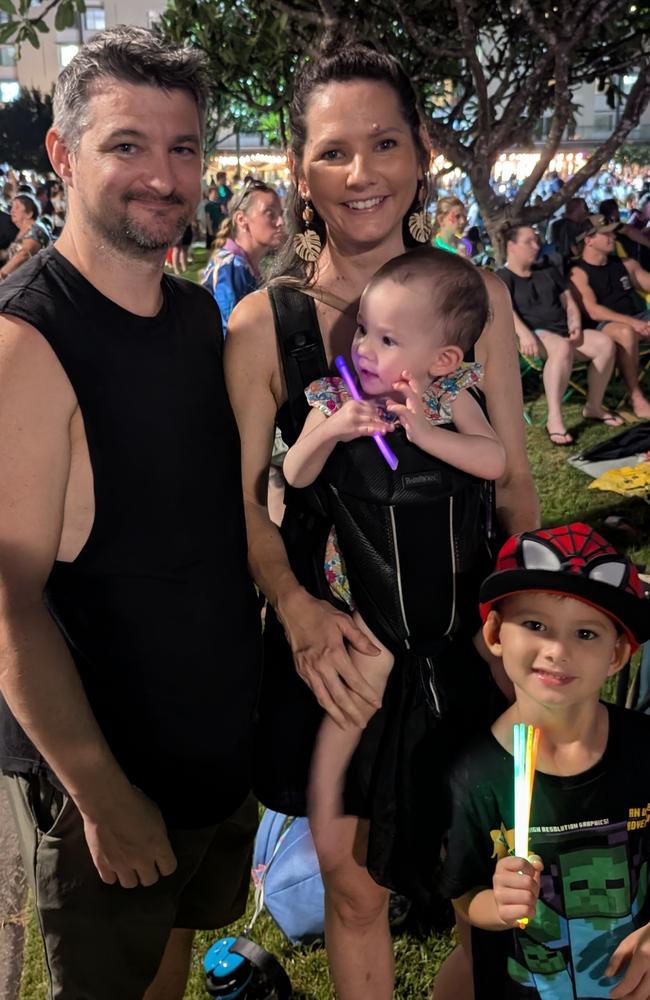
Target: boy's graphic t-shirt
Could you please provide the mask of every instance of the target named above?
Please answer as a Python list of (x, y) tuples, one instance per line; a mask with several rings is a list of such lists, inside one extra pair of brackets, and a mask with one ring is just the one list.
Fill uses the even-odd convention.
[[(624, 973), (608, 979), (603, 975), (612, 954), (624, 938), (650, 920), (648, 880), (650, 801), (650, 717), (608, 705), (610, 728), (605, 754), (593, 768), (579, 775), (564, 777), (536, 773), (530, 821), (530, 851), (544, 859), (536, 916), (524, 930), (493, 932), (473, 930), (475, 999), (542, 998), (548, 1000), (589, 1000), (607, 997)], [(443, 879), (444, 894), (456, 899), (475, 887), (491, 887), (496, 861), (514, 850), (514, 823), (513, 759), (489, 733), (462, 756), (451, 778), (452, 814)]]

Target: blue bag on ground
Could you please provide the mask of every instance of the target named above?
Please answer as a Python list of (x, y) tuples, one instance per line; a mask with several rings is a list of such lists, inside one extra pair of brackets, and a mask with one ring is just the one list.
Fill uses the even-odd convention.
[(262, 816), (255, 843), (253, 861), (253, 877), (260, 906), (264, 905), (279, 928), (294, 944), (309, 943), (323, 936), (324, 924), (324, 890), (316, 853), (306, 817), (293, 818), (267, 809)]

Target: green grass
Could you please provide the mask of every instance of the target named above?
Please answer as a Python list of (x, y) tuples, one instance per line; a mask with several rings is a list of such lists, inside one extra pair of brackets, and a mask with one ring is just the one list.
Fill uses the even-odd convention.
[[(576, 438), (576, 447), (562, 448), (551, 445), (542, 426), (532, 426), (527, 428), (529, 456), (540, 499), (544, 525), (551, 525), (570, 520), (585, 520), (603, 531), (612, 542), (627, 552), (635, 562), (646, 569), (650, 563), (650, 506), (640, 499), (627, 499), (617, 495), (588, 489), (589, 479), (566, 464), (567, 455), (586, 448), (619, 432), (598, 423), (586, 423), (581, 416), (581, 403), (568, 402), (564, 408), (567, 425)], [(431, 984), (439, 965), (451, 948), (452, 939), (449, 933), (421, 935), (407, 932), (395, 937), (397, 977), (396, 1000), (425, 1000), (430, 994)], [(333, 994), (328, 979), (325, 951), (321, 948), (294, 948), (283, 937), (268, 916), (262, 915), (256, 927), (254, 939), (279, 958), (290, 976), (294, 987), (296, 1000), (325, 1000)], [(47, 995), (45, 970), (36, 921), (32, 913), (28, 922), (21, 1000), (46, 1000)], [(217, 935), (200, 933), (197, 937), (191, 977), (185, 1000), (205, 1000), (200, 963), (203, 955)], [(629, 527), (626, 531), (615, 531), (604, 526), (605, 519), (612, 514), (621, 515)], [(195, 277), (205, 264), (206, 252), (195, 248), (195, 261), (187, 275)], [(533, 419), (543, 420), (543, 399), (527, 399)], [(236, 934), (243, 926), (243, 921), (230, 930)], [(252, 908), (249, 900), (249, 916)]]

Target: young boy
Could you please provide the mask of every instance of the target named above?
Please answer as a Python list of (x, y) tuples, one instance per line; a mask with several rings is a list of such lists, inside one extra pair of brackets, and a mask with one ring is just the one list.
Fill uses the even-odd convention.
[[(607, 997), (650, 998), (650, 901), (648, 895), (650, 840), (650, 718), (599, 701), (601, 685), (621, 669), (634, 649), (650, 635), (650, 612), (635, 568), (588, 525), (576, 523), (512, 537), (500, 551), (496, 570), (483, 584), (480, 597), (485, 639), (492, 654), (501, 657), (517, 698), (486, 735), (463, 756), (452, 774), (453, 809), (443, 881), (459, 917), (472, 925), (474, 975), (476, 999), (540, 998), (558, 1000)], [(529, 859), (513, 857), (514, 815), (512, 732), (515, 721), (538, 725), (541, 733), (531, 811)], [(529, 921), (521, 930), (516, 921)]]

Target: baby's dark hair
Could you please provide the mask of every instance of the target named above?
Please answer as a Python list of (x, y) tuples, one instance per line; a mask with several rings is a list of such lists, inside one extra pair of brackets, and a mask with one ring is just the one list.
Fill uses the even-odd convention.
[(388, 279), (404, 286), (427, 278), (431, 310), (435, 317), (435, 322), (442, 335), (442, 344), (456, 344), (466, 354), (475, 344), (490, 317), (489, 298), (485, 284), (477, 267), (457, 254), (431, 247), (420, 247), (394, 258), (377, 271), (369, 283), (368, 288)]

